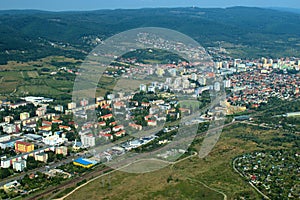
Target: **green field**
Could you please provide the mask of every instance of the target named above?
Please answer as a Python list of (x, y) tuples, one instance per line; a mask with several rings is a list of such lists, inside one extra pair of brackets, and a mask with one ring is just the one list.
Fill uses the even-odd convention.
[[(236, 124), (224, 129), (221, 137), (211, 153), (206, 158), (202, 159), (195, 157), (154, 172), (141, 174), (130, 174), (123, 172), (117, 171), (108, 176), (98, 179), (88, 184), (65, 199), (69, 199), (140, 199), (223, 199), (223, 195), (214, 191), (215, 190), (225, 193), (228, 199), (261, 199), (261, 197), (244, 179), (234, 172), (232, 165), (232, 159), (247, 152), (251, 152), (256, 150), (271, 149), (291, 148), (293, 144), (283, 141), (281, 145), (268, 143), (275, 138), (279, 138), (283, 135), (282, 130), (266, 130), (253, 126), (241, 124)], [(193, 148), (199, 150), (201, 145), (196, 141)], [(200, 182), (205, 184), (214, 190), (210, 190), (204, 187)]]

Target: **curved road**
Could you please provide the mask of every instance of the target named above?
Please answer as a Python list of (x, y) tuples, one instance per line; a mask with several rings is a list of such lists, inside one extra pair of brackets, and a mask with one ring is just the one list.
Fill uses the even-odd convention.
[[(250, 181), (248, 183), (261, 195), (266, 199), (270, 200), (271, 199), (262, 192)], [(234, 171), (238, 173), (241, 177), (245, 178), (241, 172), (237, 170), (235, 166), (236, 162), (240, 157), (238, 157), (234, 159), (233, 162), (233, 167)]]

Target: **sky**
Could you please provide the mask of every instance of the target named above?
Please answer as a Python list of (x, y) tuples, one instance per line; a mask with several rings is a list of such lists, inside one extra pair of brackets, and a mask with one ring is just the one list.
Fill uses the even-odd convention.
[(158, 7), (190, 7), (194, 6), (201, 7), (222, 7), (220, 8), (235, 6), (241, 6), (264, 7), (273, 7), (300, 8), (300, 0), (0, 0), (0, 10), (21, 9), (33, 9), (54, 11), (87, 10), (111, 9), (126, 8), (135, 8)]

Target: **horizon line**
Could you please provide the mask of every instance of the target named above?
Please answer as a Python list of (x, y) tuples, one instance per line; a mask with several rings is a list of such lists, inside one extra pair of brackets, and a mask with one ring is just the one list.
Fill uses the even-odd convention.
[[(33, 11), (52, 12), (86, 12), (101, 11), (105, 11), (124, 10), (131, 10), (150, 9), (165, 9), (184, 8), (190, 8), (209, 9), (225, 9), (241, 7), (242, 8), (251, 8), (270, 9), (282, 9), (295, 10), (299, 10), (300, 12), (300, 6), (299, 8), (281, 7), (269, 7), (253, 6), (249, 6), (235, 5), (237, 6), (218, 7), (209, 7), (189, 6), (177, 6), (171, 7), (173, 6), (167, 7), (169, 6), (150, 7), (130, 8), (110, 8), (90, 9), (82, 9), (84, 10), (78, 9), (74, 9), (56, 10), (38, 9), (32, 8), (27, 8), (5, 9), (1, 9), (0, 7), (0, 12), (17, 11)], [(287, 10), (283, 10), (281, 11), (285, 11)]]

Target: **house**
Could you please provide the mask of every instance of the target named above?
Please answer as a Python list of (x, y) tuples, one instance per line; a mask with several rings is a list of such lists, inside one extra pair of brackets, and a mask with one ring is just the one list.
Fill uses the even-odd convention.
[(70, 131), (72, 130), (71, 127), (62, 125), (59, 125), (59, 129), (61, 130), (65, 130)]
[(57, 120), (52, 120), (52, 123), (57, 124), (62, 124), (64, 122), (61, 120), (55, 119)]
[(134, 123), (130, 123), (129, 126), (137, 130), (141, 131), (142, 130), (142, 126)]
[(36, 110), (36, 115), (40, 117), (45, 115), (47, 110), (46, 107), (41, 107)]
[(100, 134), (107, 134), (111, 133), (111, 129), (109, 128), (103, 130), (102, 131), (101, 129)]
[(102, 121), (97, 123), (99, 124), (98, 125), (101, 127), (106, 126), (106, 122)]
[(101, 138), (105, 138), (107, 140), (112, 140), (113, 139), (113, 135), (112, 134), (100, 133), (99, 134), (100, 139)]
[(124, 126), (123, 125), (119, 125), (112, 128), (114, 129), (111, 129), (115, 132), (117, 132), (124, 129)]
[(89, 129), (94, 126), (93, 125), (91, 122), (88, 122), (86, 123), (82, 126), (82, 130)]
[(149, 120), (152, 116), (153, 115), (148, 115), (144, 117), (145, 120)]
[(71, 121), (67, 123), (69, 124), (67, 125), (74, 126), (76, 130), (78, 128), (78, 124), (73, 121)]
[(184, 108), (179, 108), (179, 110), (181, 113), (185, 113), (190, 114), (191, 113), (190, 109)]
[(42, 123), (42, 126), (52, 126), (52, 122), (44, 120)]
[(103, 119), (103, 120), (107, 120), (112, 118), (114, 116), (112, 114), (109, 114), (99, 117)]
[(126, 132), (125, 130), (122, 130), (116, 133), (115, 134), (116, 138), (117, 137), (125, 136)]
[(51, 131), (52, 127), (50, 126), (42, 126), (38, 128), (40, 129), (38, 130), (45, 131)]
[(147, 123), (148, 126), (157, 126), (157, 121), (153, 120), (148, 120)]
[(144, 102), (142, 102), (141, 105), (143, 107), (149, 107), (150, 105), (150, 103)]
[(117, 124), (117, 122), (112, 122), (108, 124), (111, 126), (116, 126)]
[(125, 109), (126, 106), (124, 102), (115, 102), (113, 106), (115, 109), (121, 109), (123, 106)]
[(99, 100), (98, 102), (97, 100), (97, 105), (101, 107), (102, 107), (102, 106), (107, 104), (107, 101), (105, 100)]

